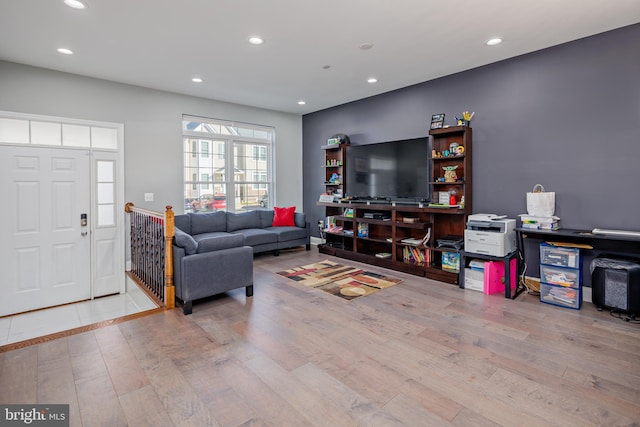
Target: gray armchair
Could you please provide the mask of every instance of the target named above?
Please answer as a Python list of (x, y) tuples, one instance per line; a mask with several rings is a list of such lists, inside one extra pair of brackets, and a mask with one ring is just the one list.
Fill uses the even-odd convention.
[(244, 237), (240, 235), (224, 235), (201, 240), (197, 242), (189, 235), (176, 228), (173, 250), (174, 280), (176, 297), (182, 302), (184, 315), (191, 314), (193, 301), (199, 299), (223, 293), (236, 288), (246, 287), (246, 297), (251, 297), (253, 293), (253, 249), (249, 246), (244, 246)]

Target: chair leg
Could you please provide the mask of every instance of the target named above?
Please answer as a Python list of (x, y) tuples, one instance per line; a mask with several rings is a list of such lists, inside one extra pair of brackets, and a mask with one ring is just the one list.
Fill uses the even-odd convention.
[(184, 315), (188, 315), (192, 313), (192, 301), (184, 301), (183, 308), (183, 313)]
[(311, 244), (306, 244), (306, 249), (308, 252), (311, 248)]
[(280, 255), (279, 250), (280, 249), (276, 249), (275, 251), (274, 249), (274, 256), (278, 256)]
[(246, 286), (246, 297), (252, 297), (253, 295), (253, 284)]

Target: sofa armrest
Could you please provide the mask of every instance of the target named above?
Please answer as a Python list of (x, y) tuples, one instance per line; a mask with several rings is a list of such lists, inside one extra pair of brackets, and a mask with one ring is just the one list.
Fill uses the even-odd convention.
[(181, 286), (176, 286), (176, 296), (184, 301), (189, 301), (225, 292), (229, 290), (252, 285), (253, 281), (253, 249), (247, 245), (223, 250), (187, 256), (181, 260)]

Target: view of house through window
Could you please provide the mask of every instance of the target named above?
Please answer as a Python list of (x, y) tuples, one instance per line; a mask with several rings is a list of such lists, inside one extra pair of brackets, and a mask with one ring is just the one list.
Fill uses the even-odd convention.
[(270, 196), (273, 192), (272, 156), (275, 131), (272, 127), (230, 122), (199, 117), (183, 116), (184, 202), (184, 212), (227, 210), (231, 212), (238, 212), (271, 206)]

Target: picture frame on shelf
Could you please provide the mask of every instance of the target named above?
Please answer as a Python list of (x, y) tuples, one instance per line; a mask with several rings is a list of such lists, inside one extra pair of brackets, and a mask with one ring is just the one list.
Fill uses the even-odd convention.
[(439, 129), (443, 128), (444, 124), (445, 114), (443, 113), (438, 113), (440, 114), (435, 114), (431, 116), (431, 120), (430, 129)]

